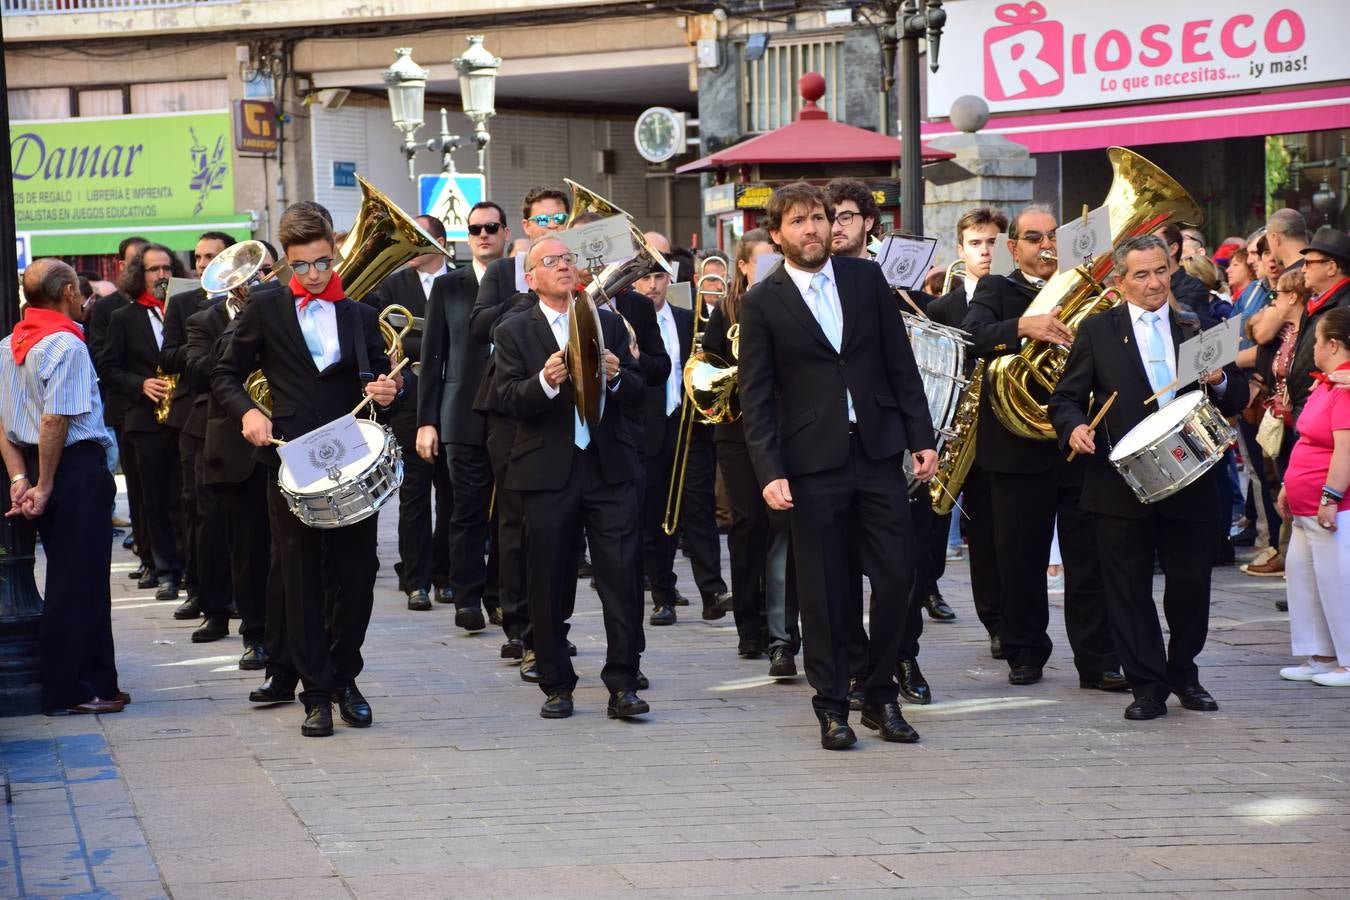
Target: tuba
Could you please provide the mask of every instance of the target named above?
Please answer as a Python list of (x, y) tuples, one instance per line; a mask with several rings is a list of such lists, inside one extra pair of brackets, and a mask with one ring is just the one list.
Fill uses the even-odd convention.
[(968, 384), (957, 405), (950, 428), (950, 435), (943, 443), (939, 455), (937, 471), (929, 485), (931, 506), (937, 515), (948, 515), (952, 510), (975, 459), (978, 414), (986, 363), (985, 359), (979, 359), (971, 372)]
[[(987, 364), (989, 405), (1002, 424), (1013, 434), (1032, 440), (1052, 440), (1055, 435), (1047, 410), (1048, 395), (1055, 389), (1067, 361), (1068, 349), (1052, 343), (1027, 339), (1018, 353), (991, 358)], [(1144, 157), (1127, 149), (1114, 147), (1107, 152), (1115, 176), (1104, 203), (1108, 206), (1112, 246), (1133, 236), (1150, 233), (1171, 221), (1201, 222), (1202, 211), (1181, 185)], [(1112, 264), (1109, 250), (1070, 270), (1057, 273), (1043, 287), (1022, 315), (1047, 315), (1058, 309), (1057, 318), (1074, 332), (1084, 320), (1117, 304), (1119, 293), (1102, 287)]]

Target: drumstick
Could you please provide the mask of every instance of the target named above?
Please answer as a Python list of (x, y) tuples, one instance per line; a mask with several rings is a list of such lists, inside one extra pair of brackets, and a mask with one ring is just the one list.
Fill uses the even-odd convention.
[[(1090, 430), (1094, 431), (1100, 423), (1117, 396), (1118, 392), (1113, 392), (1099, 408), (1096, 414), (1089, 424)], [(1072, 449), (1066, 461), (1072, 462), (1077, 457), (1077, 451)]]
[(907, 302), (916, 314), (924, 318), (928, 318), (927, 314), (918, 306), (905, 289), (897, 288), (896, 293)]
[[(354, 416), (358, 414), (374, 399), (372, 395), (366, 395), (363, 399), (353, 410), (351, 414)], [(401, 371), (410, 361), (410, 357), (406, 357), (388, 373), (388, 377), (391, 379)]]
[(933, 482), (952, 502), (954, 507), (964, 518), (969, 519), (969, 515), (965, 513), (959, 502), (958, 498), (953, 496), (942, 481), (934, 477)]
[(275, 438), (269, 437), (267, 440), (269, 444), (277, 446), (285, 446), (287, 443), (287, 441)]
[(1179, 386), (1181, 382), (1180, 379), (1177, 379), (1158, 390), (1144, 400), (1144, 406), (1155, 400), (1165, 393)]

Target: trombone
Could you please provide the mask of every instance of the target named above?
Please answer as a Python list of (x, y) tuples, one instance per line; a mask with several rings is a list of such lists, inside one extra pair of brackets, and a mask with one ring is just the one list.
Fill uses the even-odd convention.
[[(678, 529), (689, 453), (693, 432), (693, 427), (698, 417), (690, 392), (686, 389), (681, 405), (680, 419), (677, 429), (672, 469), (668, 489), (665, 511), (662, 522), (662, 531), (668, 536), (674, 536)], [(707, 322), (703, 303), (697, 301), (694, 316), (691, 351), (701, 347), (702, 331)], [(692, 352), (689, 362), (694, 362), (695, 357)]]

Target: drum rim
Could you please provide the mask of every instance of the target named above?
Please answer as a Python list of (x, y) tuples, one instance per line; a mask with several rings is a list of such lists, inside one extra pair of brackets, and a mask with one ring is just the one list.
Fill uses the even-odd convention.
[[(1126, 450), (1124, 448), (1131, 435), (1143, 426), (1166, 411), (1170, 411), (1182, 401), (1190, 401), (1190, 407), (1184, 414), (1170, 423), (1172, 427), (1184, 421), (1194, 409), (1198, 409), (1207, 399), (1201, 391), (1181, 393), (1170, 401), (1138, 422), (1116, 443), (1108, 457), (1110, 461), (1115, 462), (1134, 455), (1149, 448), (1151, 444), (1145, 443), (1132, 449)], [(1171, 432), (1169, 427), (1169, 431), (1156, 436), (1161, 437)]]
[[(278, 485), (282, 491), (298, 497), (316, 497), (325, 496), (332, 488), (363, 477), (376, 468), (389, 452), (389, 443), (396, 442), (392, 431), (379, 423), (366, 419), (358, 419), (356, 425), (364, 431), (368, 431), (373, 428), (383, 433), (383, 442), (373, 453), (368, 462), (363, 468), (336, 482), (329, 479), (322, 489), (315, 489), (309, 486), (301, 487), (291, 487), (285, 481), (290, 472), (283, 461), (278, 472)], [(371, 446), (367, 441), (367, 450)], [(321, 483), (317, 481), (310, 485)]]

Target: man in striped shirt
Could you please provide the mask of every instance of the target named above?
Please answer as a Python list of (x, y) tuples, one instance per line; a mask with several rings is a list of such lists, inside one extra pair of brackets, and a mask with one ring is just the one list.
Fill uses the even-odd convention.
[(48, 561), (41, 634), (44, 707), (48, 712), (105, 713), (121, 711), (129, 698), (118, 687), (110, 614), (111, 543), (107, 531), (107, 514), (116, 493), (105, 459), (112, 442), (104, 425), (97, 379), (81, 327), (72, 320), (82, 303), (75, 270), (57, 259), (36, 260), (24, 273), (23, 289), (28, 305), (23, 320), (0, 343), (0, 455), (8, 474), (11, 509), (5, 515), (35, 524)]

